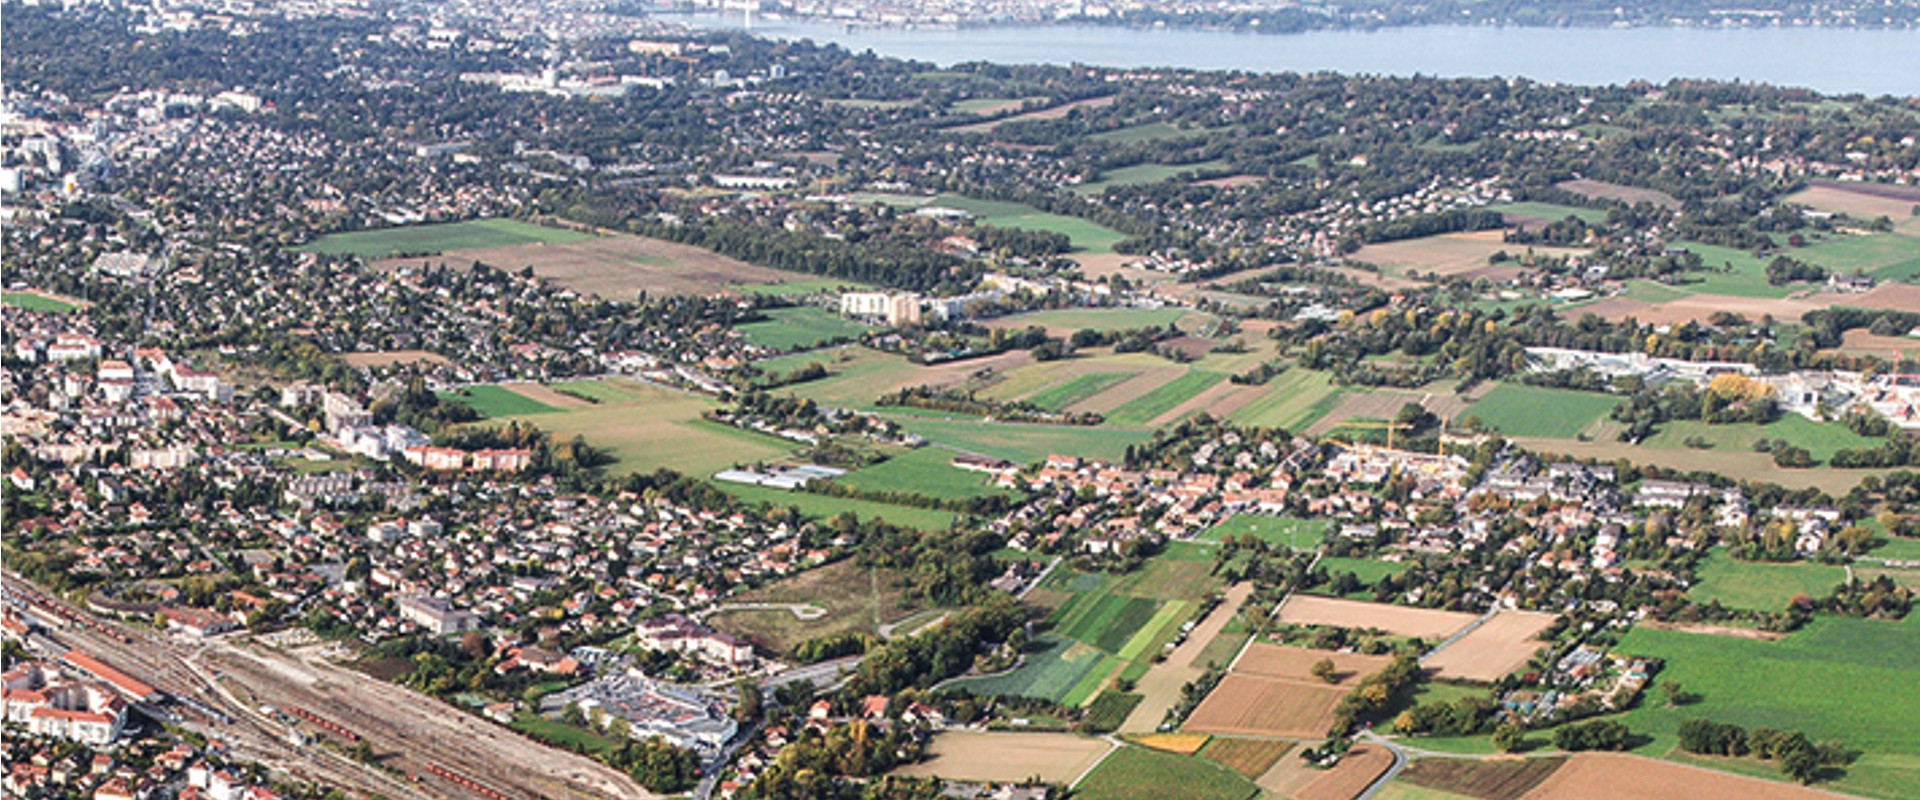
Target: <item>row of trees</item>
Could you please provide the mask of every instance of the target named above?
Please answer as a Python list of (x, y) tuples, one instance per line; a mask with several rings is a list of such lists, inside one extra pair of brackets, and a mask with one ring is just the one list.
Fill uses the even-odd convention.
[(1821, 777), (1825, 768), (1845, 765), (1857, 759), (1859, 753), (1837, 740), (1814, 743), (1802, 732), (1759, 727), (1749, 731), (1736, 724), (1715, 722), (1707, 719), (1691, 719), (1681, 723), (1678, 729), (1678, 745), (1684, 751), (1705, 755), (1737, 757), (1751, 755), (1760, 760), (1776, 760), (1782, 773), (1804, 784), (1813, 783)]

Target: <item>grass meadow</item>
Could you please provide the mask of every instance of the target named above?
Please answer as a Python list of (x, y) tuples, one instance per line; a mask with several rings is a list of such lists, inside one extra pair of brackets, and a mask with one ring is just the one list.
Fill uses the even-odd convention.
[(1774, 612), (1783, 611), (1796, 594), (1818, 599), (1829, 595), (1835, 587), (1845, 581), (1845, 568), (1808, 562), (1770, 563), (1740, 561), (1723, 551), (1714, 551), (1697, 568), (1697, 580), (1688, 592), (1690, 598), (1701, 603), (1717, 601), (1725, 607)]
[(499, 386), (487, 385), (477, 385), (437, 393), (441, 399), (466, 405), (482, 416), (489, 419), (512, 416), (557, 413), (559, 409)]
[(811, 348), (832, 341), (857, 339), (869, 330), (868, 326), (820, 308), (805, 306), (766, 310), (767, 320), (740, 325), (736, 328), (754, 344), (780, 351)]
[(537, 243), (562, 244), (592, 239), (591, 234), (536, 225), (509, 219), (484, 219), (450, 223), (424, 224), (330, 234), (294, 249), (334, 255), (352, 255), (370, 259), (384, 258), (406, 254), (442, 253), (451, 250), (482, 248)]
[(1552, 389), (1502, 383), (1470, 406), (1465, 413), (1479, 417), (1483, 423), (1511, 436), (1571, 438), (1595, 422), (1604, 418), (1622, 401), (1619, 397), (1579, 391)]
[(1824, 462), (1840, 449), (1879, 447), (1886, 440), (1861, 436), (1840, 423), (1813, 421), (1797, 414), (1786, 414), (1774, 422), (1763, 425), (1755, 423), (1710, 424), (1696, 420), (1678, 420), (1662, 424), (1658, 432), (1644, 442), (1645, 446), (1659, 448), (1684, 448), (1689, 438), (1709, 443), (1712, 450), (1725, 451), (1752, 452), (1753, 443), (1759, 439), (1784, 440), (1806, 449), (1815, 460)]
[[(1667, 665), (1655, 681), (1674, 681), (1700, 696), (1700, 702), (1672, 709), (1657, 701), (1645, 702), (1620, 718), (1635, 732), (1654, 737), (1640, 752), (1650, 755), (1672, 755), (1679, 722), (1695, 718), (1805, 732), (1814, 741), (1838, 739), (1864, 753), (1830, 788), (1877, 797), (1912, 797), (1911, 790), (1920, 782), (1920, 693), (1911, 690), (1913, 664), (1920, 663), (1920, 614), (1899, 622), (1820, 617), (1787, 638), (1772, 642), (1636, 628), (1623, 639), (1616, 651), (1664, 659)], [(1753, 761), (1757, 775), (1779, 778), (1776, 766)], [(1698, 763), (1731, 766), (1742, 763), (1738, 759), (1694, 760)]]
[(1332, 384), (1330, 373), (1296, 368), (1282, 373), (1270, 382), (1266, 393), (1227, 415), (1228, 420), (1245, 425), (1284, 429), (1291, 432), (1299, 432), (1330, 412), (1338, 405), (1343, 389)]
[(1318, 546), (1325, 536), (1330, 524), (1327, 520), (1253, 514), (1236, 514), (1207, 530), (1198, 537), (1198, 541), (1217, 542), (1228, 534), (1243, 539), (1249, 536), (1269, 544), (1284, 545), (1296, 550), (1309, 550)]
[(950, 463), (955, 454), (942, 448), (923, 447), (899, 454), (883, 462), (857, 470), (835, 479), (836, 483), (866, 490), (915, 493), (944, 498), (968, 498), (1006, 492), (992, 484), (991, 476), (954, 467)]
[(1174, 754), (1128, 744), (1107, 757), (1074, 788), (1074, 796), (1083, 800), (1247, 800), (1261, 793), (1259, 787), (1242, 775), (1216, 762), (1199, 757)]

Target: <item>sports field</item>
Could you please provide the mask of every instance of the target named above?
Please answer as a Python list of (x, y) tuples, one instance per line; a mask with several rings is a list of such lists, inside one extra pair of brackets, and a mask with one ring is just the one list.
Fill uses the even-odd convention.
[(945, 498), (959, 498), (981, 496), (1005, 491), (993, 485), (990, 476), (953, 467), (950, 463), (956, 454), (943, 448), (923, 447), (896, 455), (881, 463), (859, 469), (835, 479), (835, 483), (867, 490), (921, 494)]
[(1082, 800), (1248, 800), (1259, 793), (1259, 788), (1248, 779), (1228, 768), (1204, 758), (1172, 754), (1128, 744), (1107, 758), (1074, 788), (1074, 796)]
[(1233, 516), (1207, 530), (1197, 537), (1198, 541), (1221, 541), (1227, 534), (1242, 539), (1250, 536), (1263, 542), (1282, 545), (1298, 550), (1312, 549), (1322, 541), (1330, 523), (1323, 519), (1302, 519), (1289, 517), (1242, 513)]
[[(1920, 692), (1910, 691), (1912, 666), (1920, 661), (1920, 614), (1899, 622), (1816, 617), (1805, 628), (1776, 642), (1658, 630), (1637, 626), (1614, 649), (1619, 652), (1663, 659), (1667, 664), (1655, 681), (1675, 681), (1702, 698), (1696, 703), (1672, 709), (1659, 702), (1646, 702), (1620, 718), (1635, 732), (1652, 736), (1654, 741), (1636, 751), (1655, 756), (1674, 755), (1676, 726), (1686, 719), (1704, 718), (1746, 726), (1801, 731), (1815, 741), (1838, 738), (1864, 754), (1832, 788), (1877, 797), (1912, 797), (1911, 788), (1920, 785), (1920, 725)], [(1760, 774), (1778, 778), (1777, 770), (1767, 764)]]
[(820, 308), (805, 306), (767, 310), (765, 314), (769, 320), (736, 326), (738, 330), (753, 344), (781, 351), (810, 348), (825, 343), (840, 340), (856, 340), (869, 330), (868, 326)]
[(482, 416), (489, 419), (512, 416), (555, 413), (559, 409), (503, 387), (494, 385), (477, 385), (437, 393), (442, 400), (456, 402), (466, 405)]
[(1800, 595), (1817, 599), (1830, 595), (1835, 587), (1845, 581), (1845, 567), (1808, 562), (1768, 563), (1740, 561), (1723, 550), (1715, 550), (1697, 567), (1697, 580), (1688, 593), (1691, 599), (1702, 603), (1716, 601), (1731, 608), (1776, 612), (1784, 610), (1793, 598)]
[(404, 254), (428, 254), (460, 249), (488, 248), (528, 244), (563, 244), (594, 239), (591, 234), (536, 225), (509, 219), (482, 219), (461, 222), (411, 225), (379, 229), (330, 234), (294, 249), (334, 255), (352, 255), (370, 259), (386, 258)]
[(36, 291), (8, 291), (0, 294), (0, 304), (32, 311), (67, 313), (77, 310), (82, 307), (77, 303), (48, 293)]
[(1501, 384), (1467, 408), (1465, 413), (1478, 417), (1482, 422), (1508, 435), (1559, 438), (1571, 438), (1594, 423), (1605, 418), (1622, 399), (1618, 397), (1593, 393), (1510, 384)]

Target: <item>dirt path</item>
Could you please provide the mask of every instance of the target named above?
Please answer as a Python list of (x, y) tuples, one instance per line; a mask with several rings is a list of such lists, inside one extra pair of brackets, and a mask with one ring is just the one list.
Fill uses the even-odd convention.
[(1204, 672), (1205, 664), (1194, 664), (1209, 644), (1217, 637), (1238, 608), (1252, 595), (1252, 584), (1243, 582), (1229, 588), (1222, 603), (1211, 612), (1169, 656), (1165, 661), (1155, 665), (1138, 681), (1135, 691), (1145, 696), (1119, 728), (1120, 733), (1146, 733), (1155, 731), (1168, 710), (1178, 701), (1182, 687)]

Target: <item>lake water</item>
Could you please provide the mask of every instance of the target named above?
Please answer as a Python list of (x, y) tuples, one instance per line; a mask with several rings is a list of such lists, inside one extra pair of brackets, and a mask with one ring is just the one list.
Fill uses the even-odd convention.
[[(1326, 31), (1280, 35), (1180, 29), (1137, 29), (1101, 26), (1019, 26), (956, 30), (861, 27), (755, 16), (749, 29), (763, 36), (837, 43), (851, 50), (934, 62), (943, 66), (968, 61), (1239, 70), (1454, 76), (1523, 76), (1536, 80), (1585, 85), (1619, 84), (1639, 79), (1661, 82), (1674, 77), (1736, 80), (1812, 88), (1827, 93), (1920, 96), (1920, 30), (1797, 28), (1717, 29), (1677, 28), (1623, 28), (1417, 27), (1367, 31)], [(741, 29), (741, 14), (661, 15), (703, 28)]]

